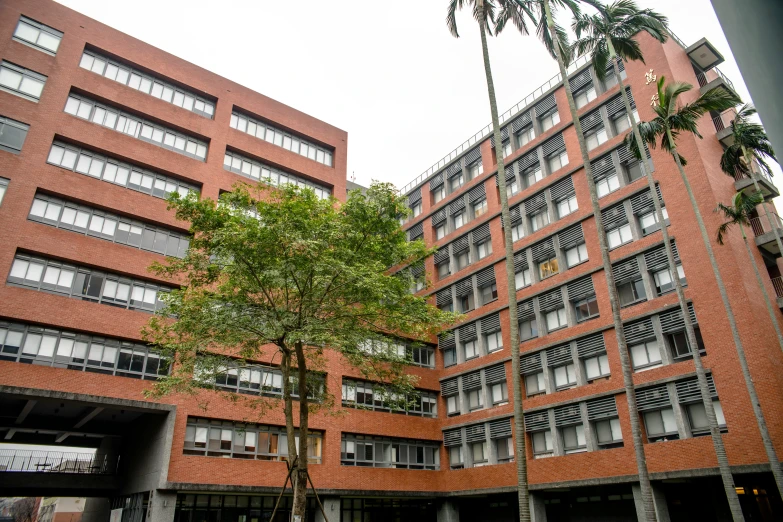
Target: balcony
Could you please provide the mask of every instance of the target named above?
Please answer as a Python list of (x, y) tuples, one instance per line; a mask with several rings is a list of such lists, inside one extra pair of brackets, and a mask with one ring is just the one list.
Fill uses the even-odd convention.
[(718, 51), (706, 38), (701, 38), (700, 40), (686, 48), (685, 51), (689, 58), (703, 70), (708, 70), (724, 62), (724, 58)]
[[(770, 175), (760, 169), (754, 161), (753, 170), (756, 175), (760, 188), (761, 192), (766, 202), (779, 196), (780, 194), (773, 181)], [(738, 192), (742, 191), (749, 195), (755, 193), (755, 188), (752, 180), (749, 174), (735, 171), (734, 175), (735, 183), (735, 190)]]
[(20, 450), (0, 450), (0, 472), (62, 473), (111, 475), (116, 473), (118, 461), (117, 457), (111, 458), (107, 455), (98, 455), (94, 453), (75, 452), (42, 451)]
[(715, 78), (709, 79), (706, 72), (697, 71), (696, 74), (700, 89), (700, 94), (704, 94), (715, 88), (721, 88), (734, 95), (738, 99), (740, 98), (731, 81), (716, 67), (710, 71), (710, 76), (715, 76)]
[(783, 277), (776, 277), (771, 279), (776, 295), (779, 308), (783, 309)]
[(717, 115), (713, 113), (712, 118), (716, 129), (717, 137), (722, 144), (727, 147), (731, 146), (734, 142), (732, 129), (731, 125), (736, 116), (737, 112), (736, 109), (732, 108)]
[[(755, 241), (757, 246), (775, 257), (777, 257), (781, 255), (776, 243), (774, 231), (771, 227), (769, 222), (765, 216), (761, 217), (753, 218), (750, 221), (753, 232), (755, 236)], [(779, 234), (783, 235), (783, 224), (776, 213), (770, 213), (770, 216), (777, 229)]]

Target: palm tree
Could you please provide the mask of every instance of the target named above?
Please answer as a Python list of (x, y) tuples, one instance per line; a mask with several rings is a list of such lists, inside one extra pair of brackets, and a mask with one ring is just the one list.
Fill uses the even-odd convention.
[(660, 224), (670, 273), (675, 284), (675, 288), (685, 326), (687, 339), (692, 351), (697, 378), (724, 487), (734, 521), (744, 520), (740, 503), (738, 498), (709, 389), (706, 372), (701, 357), (683, 288), (677, 273), (672, 245), (659, 200), (656, 196), (656, 188), (649, 159), (643, 145), (639, 130), (618, 65), (618, 57), (624, 61), (637, 60), (644, 62), (642, 51), (637, 41), (633, 39), (634, 35), (643, 31), (662, 43), (667, 40), (668, 19), (650, 9), (640, 10), (633, 0), (617, 0), (613, 3), (605, 6), (599, 3), (590, 3), (599, 11), (593, 15), (584, 14), (574, 20), (573, 29), (577, 39), (571, 50), (579, 55), (590, 53), (597, 77), (603, 81), (606, 74), (607, 64), (611, 61), (636, 141), (637, 149), (633, 151), (642, 161), (649, 189), (652, 195), (657, 219)]
[(758, 283), (764, 297), (768, 312), (776, 331), (779, 342), (783, 347), (783, 337), (768, 293), (762, 279), (755, 259), (750, 249), (744, 227), (750, 225), (750, 218), (756, 207), (764, 201), (763, 195), (759, 192), (749, 196), (742, 192), (738, 192), (734, 197), (730, 207), (719, 203), (716, 211), (722, 212), (728, 221), (724, 222), (719, 228), (717, 234), (717, 240), (720, 245), (724, 245), (724, 237), (732, 226), (738, 225)]
[[(675, 82), (665, 85), (665, 77), (660, 77), (657, 86), (657, 104), (653, 106), (656, 116), (652, 121), (639, 123), (640, 138), (654, 149), (659, 138), (662, 149), (671, 154), (680, 174), (694, 212), (728, 319), (741, 368), (762, 439), (779, 492), (783, 495), (783, 473), (772, 442), (749, 369), (746, 356), (724, 282), (720, 273), (704, 222), (687, 175), (684, 169), (685, 159), (678, 153), (676, 138), (683, 132), (691, 133), (701, 138), (698, 132), (698, 119), (709, 111), (722, 112), (733, 107), (738, 101), (735, 96), (719, 88), (709, 91), (690, 103), (680, 107), (678, 103), (679, 96), (694, 88), (689, 83)], [(630, 134), (625, 138), (630, 151), (639, 151), (634, 135)]]
[[(639, 477), (645, 521), (655, 522), (656, 518), (648, 470), (644, 450), (639, 416), (636, 401), (632, 370), (620, 313), (620, 306), (608, 251), (607, 242), (602, 220), (597, 191), (591, 168), (587, 147), (568, 78), (566, 67), (570, 60), (571, 51), (566, 31), (554, 22), (553, 8), (568, 8), (577, 19), (580, 14), (577, 0), (516, 0), (505, 5), (498, 18), (498, 25), (502, 27), (506, 20), (513, 20), (521, 16), (522, 12), (536, 11), (539, 18), (537, 33), (539, 38), (558, 64), (580, 149), (582, 162), (587, 179), (593, 213), (595, 217), (603, 268), (607, 283), (614, 327), (617, 339), (626, 396), (628, 404), (632, 436)], [(591, 6), (596, 2), (587, 1)]]
[[(512, 363), (512, 378), (513, 396), (518, 499), (520, 521), (531, 521), (527, 472), (526, 449), (523, 406), (521, 392), (519, 331), (517, 320), (517, 309), (513, 243), (511, 227), (507, 224), (511, 223), (506, 184), (502, 143), (496, 97), (487, 44), (487, 33), (492, 34), (492, 28), (488, 23), (496, 24), (495, 15), (498, 8), (508, 10), (508, 4), (516, 0), (450, 0), (446, 20), (448, 28), (454, 37), (459, 37), (456, 21), (456, 10), (473, 5), (473, 15), (479, 26), (483, 60), (488, 92), (497, 160), (498, 178), (502, 220), (506, 224), (504, 228), (505, 262), (509, 308)], [(529, 11), (521, 10), (513, 21), (520, 31), (527, 33), (526, 18), (530, 18), (535, 23)]]

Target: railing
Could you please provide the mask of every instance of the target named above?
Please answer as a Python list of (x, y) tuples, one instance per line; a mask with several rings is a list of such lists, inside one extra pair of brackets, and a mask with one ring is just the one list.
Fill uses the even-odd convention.
[[(766, 233), (771, 231), (768, 219), (764, 216), (763, 218), (758, 217), (750, 219), (751, 226), (756, 237), (760, 236)], [(770, 217), (775, 225), (777, 229), (783, 229), (783, 223), (778, 215), (775, 213), (770, 212)]]
[(76, 473), (81, 474), (115, 474), (117, 470), (118, 458), (110, 459), (108, 455), (98, 455), (91, 453), (34, 451), (27, 450), (0, 450), (0, 472)]
[(737, 113), (736, 109), (731, 108), (716, 116), (712, 118), (716, 129), (716, 131), (720, 131), (731, 128), (731, 124), (736, 117)]
[(783, 277), (776, 277), (771, 279), (776, 295), (779, 298), (783, 297)]
[[(734, 88), (733, 84), (716, 66), (711, 69), (714, 70), (717, 75), (724, 80), (729, 87), (736, 92)], [(675, 42), (679, 44), (683, 49), (687, 49), (688, 46), (676, 35), (669, 30), (669, 34)], [(702, 73), (697, 74), (697, 78), (701, 88), (708, 83), (706, 76)]]
[[(476, 133), (467, 140), (402, 188), (399, 193), (407, 194), (410, 190), (473, 146), (481, 141), (492, 133), (492, 125), (489, 124)], [(508, 110), (500, 115), (499, 120), (501, 126), (515, 116), (523, 109), (527, 107), (551, 89), (561, 84), (562, 80), (560, 73), (558, 73)], [(590, 61), (589, 55), (583, 55), (566, 68), (569, 75)]]
[[(752, 171), (758, 176), (764, 179), (772, 185), (775, 185), (770, 174), (760, 169), (754, 160)], [(743, 172), (735, 168), (734, 177), (735, 181), (741, 181), (747, 179), (751, 179), (750, 173)]]

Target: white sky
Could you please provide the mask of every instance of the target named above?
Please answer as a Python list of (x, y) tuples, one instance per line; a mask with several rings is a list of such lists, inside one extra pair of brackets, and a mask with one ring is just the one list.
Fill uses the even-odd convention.
[[(219, 5), (207, 0), (136, 0), (130, 1), (80, 0), (58, 0), (69, 7), (164, 50), (325, 121), (349, 132), (348, 176), (355, 174), (356, 183), (367, 184), (373, 179), (391, 182), (401, 188), (491, 121), (490, 117), (477, 26), (466, 10), (458, 17), (461, 39), (452, 38), (445, 25), (447, 0), (425, 0), (413, 3), (336, 0), (298, 0), (294, 3), (265, 0), (222, 0)], [(511, 26), (498, 38), (490, 38), (490, 52), (500, 113), (506, 110), (557, 73), (557, 67), (534, 36), (523, 37)], [(720, 68), (730, 78), (745, 101), (750, 99), (709, 0), (637, 0), (640, 6), (653, 8), (669, 17), (672, 31), (688, 44), (706, 36), (727, 60)]]

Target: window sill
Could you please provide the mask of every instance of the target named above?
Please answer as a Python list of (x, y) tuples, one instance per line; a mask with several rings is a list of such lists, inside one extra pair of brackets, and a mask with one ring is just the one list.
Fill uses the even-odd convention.
[(664, 366), (662, 362), (652, 364), (633, 368), (633, 372), (640, 372), (649, 370)]
[(562, 330), (568, 327), (568, 325), (563, 325), (555, 328), (549, 329), (547, 330), (547, 334), (550, 334), (557, 331)]
[(503, 350), (503, 346), (499, 346), (501, 347), (495, 348), (494, 350), (490, 350), (489, 349), (488, 354), (496, 353)]
[(656, 436), (652, 438), (648, 437), (648, 443), (656, 443), (674, 441), (679, 440), (679, 435), (676, 433), (671, 433), (673, 434)]
[(577, 319), (576, 322), (577, 324), (581, 324), (588, 321), (595, 319), (600, 317), (600, 314), (595, 314), (595, 315), (585, 318), (581, 319)]
[(546, 453), (534, 454), (533, 458), (535, 459), (539, 459), (553, 457), (554, 455), (554, 453), (553, 452), (550, 452)]
[(455, 417), (460, 415), (460, 412), (453, 412), (451, 413), (447, 413), (447, 417)]
[(572, 383), (570, 384), (558, 387), (557, 386), (555, 390), (556, 392), (563, 391), (569, 389), (571, 389), (577, 387), (577, 383)]
[(647, 302), (647, 298), (645, 297), (646, 298), (641, 298), (631, 302), (625, 304), (621, 304), (621, 309), (630, 307), (640, 303)]
[(570, 269), (576, 267), (589, 261), (589, 259), (584, 259), (586, 260), (581, 260), (578, 262), (572, 265), (567, 265), (567, 269)]
[(466, 357), (464, 362), (465, 362), (476, 359), (480, 357), (480, 355), (476, 355), (471, 357)]
[(608, 380), (611, 375), (610, 373), (602, 375), (591, 378), (587, 378), (587, 382), (588, 384), (593, 383), (599, 381), (603, 381)]
[(541, 395), (545, 395), (547, 391), (543, 390), (541, 391), (540, 391), (529, 394), (526, 395), (527, 398), (535, 397)]
[(588, 451), (586, 447), (581, 447), (583, 448), (577, 448), (568, 450), (564, 450), (564, 453), (567, 455), (581, 453), (586, 452)]

